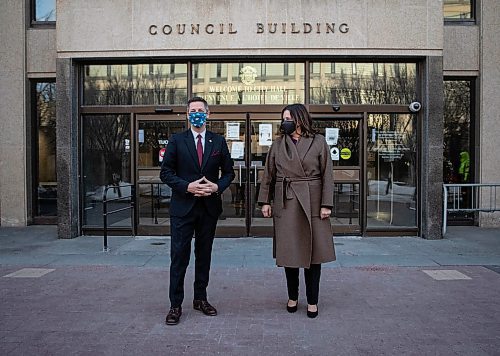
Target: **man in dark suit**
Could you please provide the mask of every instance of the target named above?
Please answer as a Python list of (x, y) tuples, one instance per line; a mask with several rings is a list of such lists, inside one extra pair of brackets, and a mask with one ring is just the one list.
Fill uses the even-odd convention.
[(192, 237), (195, 236), (195, 275), (193, 308), (213, 317), (218, 312), (207, 300), (206, 289), (208, 285), (211, 260), (211, 255), (217, 220), (222, 211), (221, 193), (228, 187), (234, 178), (233, 163), (224, 137), (206, 130), (206, 121), (210, 115), (207, 102), (202, 97), (194, 97), (187, 102), (187, 114), (191, 128), (170, 138), (161, 168), (160, 179), (172, 188), (170, 211), (171, 231), (171, 258), (169, 295), (171, 306), (166, 319), (168, 325), (177, 325), (182, 314), (182, 304), (184, 296), (184, 277), (189, 263)]

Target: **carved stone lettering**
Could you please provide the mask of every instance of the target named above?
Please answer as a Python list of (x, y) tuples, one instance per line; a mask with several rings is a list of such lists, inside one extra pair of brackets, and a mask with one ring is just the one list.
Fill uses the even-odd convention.
[[(335, 22), (318, 22), (314, 23), (306, 22), (301, 23), (291, 22), (283, 22), (279, 23), (275, 22), (256, 22), (256, 34), (275, 34), (279, 33), (284, 34), (302, 34), (307, 35), (312, 33), (321, 34), (334, 34), (336, 33), (345, 34), (349, 33), (349, 24), (343, 23), (337, 26)], [(199, 35), (200, 31), (211, 35), (216, 33), (218, 26), (218, 34), (223, 35), (225, 34), (234, 35), (238, 33), (235, 24), (230, 23), (221, 23), (217, 24), (209, 23), (204, 24), (196, 23), (187, 24), (183, 23), (173, 24), (151, 24), (148, 28), (148, 32), (151, 36), (155, 36), (159, 34), (159, 27), (164, 35), (170, 35), (174, 34), (183, 35)], [(186, 26), (188, 29), (186, 33)]]

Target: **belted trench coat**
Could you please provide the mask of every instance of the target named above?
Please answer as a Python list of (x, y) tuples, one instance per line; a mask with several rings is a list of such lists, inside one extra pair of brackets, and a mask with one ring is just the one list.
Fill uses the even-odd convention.
[(266, 158), (264, 173), (261, 183), (258, 199), (259, 204), (271, 204), (274, 226), (273, 253), (277, 266), (309, 268), (311, 264), (318, 264), (336, 260), (330, 219), (321, 220), (320, 215), (321, 207), (333, 208), (333, 173), (331, 156), (324, 136), (317, 134), (313, 137), (303, 137), (295, 144), (287, 134), (274, 141)]

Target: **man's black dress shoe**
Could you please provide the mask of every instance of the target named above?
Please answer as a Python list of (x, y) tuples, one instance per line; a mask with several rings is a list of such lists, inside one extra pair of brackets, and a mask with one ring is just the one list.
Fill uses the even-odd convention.
[(176, 307), (178, 308), (170, 308), (169, 312), (166, 317), (166, 324), (169, 325), (175, 325), (179, 323), (181, 315), (182, 315), (182, 308), (180, 307)]
[(193, 308), (196, 310), (202, 311), (205, 315), (210, 316), (216, 316), (217, 314), (217, 310), (211, 305), (210, 305), (208, 301), (204, 300), (193, 300)]

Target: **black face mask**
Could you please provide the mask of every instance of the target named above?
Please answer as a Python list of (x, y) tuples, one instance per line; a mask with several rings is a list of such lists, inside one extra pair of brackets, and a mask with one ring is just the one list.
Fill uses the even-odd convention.
[(281, 128), (283, 132), (287, 135), (291, 135), (296, 129), (296, 125), (294, 121), (292, 121), (284, 120), (281, 125)]

